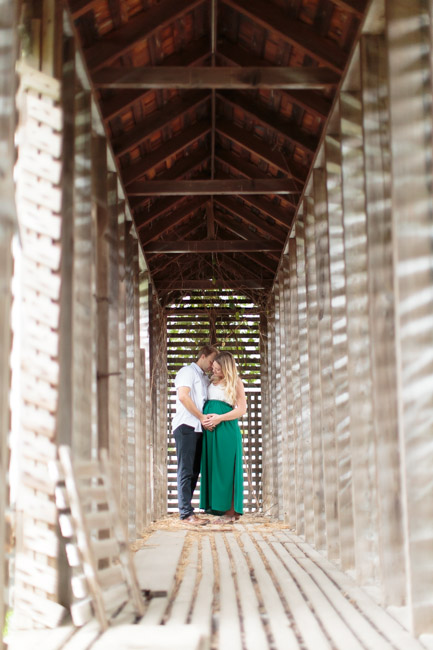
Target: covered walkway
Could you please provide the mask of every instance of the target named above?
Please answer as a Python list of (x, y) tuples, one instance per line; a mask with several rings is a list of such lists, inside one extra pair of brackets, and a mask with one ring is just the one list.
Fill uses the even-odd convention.
[[(150, 634), (160, 635), (162, 647), (215, 648), (272, 649), (432, 648), (433, 626), (433, 110), (433, 7), (423, 0), (0, 0), (0, 588), (0, 619), (7, 641), (68, 649), (158, 647)], [(248, 395), (248, 414), (242, 419), (246, 519), (227, 530), (186, 531), (171, 517), (176, 501), (170, 421), (174, 373), (205, 342), (235, 352)], [(139, 547), (131, 561), (129, 544)]]

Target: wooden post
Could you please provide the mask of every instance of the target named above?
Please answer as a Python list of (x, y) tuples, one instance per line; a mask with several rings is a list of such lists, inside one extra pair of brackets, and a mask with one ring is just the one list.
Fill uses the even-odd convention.
[(299, 382), (301, 403), (301, 428), (303, 455), (302, 459), (304, 482), (304, 526), (305, 538), (309, 543), (314, 543), (314, 521), (313, 498), (311, 427), (309, 371), (308, 340), (308, 329), (306, 283), (305, 250), (305, 213), (298, 217), (296, 225), (296, 259), (298, 306), (298, 328), (300, 376)]
[(315, 236), (315, 224), (314, 201), (310, 196), (304, 199), (305, 241), (306, 292), (308, 325), (308, 343), (310, 399), (311, 435), (312, 459), (313, 506), (314, 520), (314, 543), (317, 549), (324, 549), (326, 544), (325, 523), (324, 485), (322, 455), (321, 414), (321, 388), (319, 350), (319, 331), (317, 293), (316, 249)]
[(365, 207), (363, 138), (362, 127), (362, 107), (359, 93), (341, 93), (340, 100), (342, 165), (344, 220), (344, 240), (347, 292), (347, 322), (349, 385), (352, 458), (355, 547), (355, 563), (358, 582), (362, 584), (372, 583), (376, 578), (378, 566), (378, 545), (375, 441), (373, 425), (368, 300), (367, 255), (367, 229)]
[(352, 477), (351, 458), (347, 344), (346, 283), (344, 252), (344, 241), (341, 164), (341, 150), (339, 138), (327, 134), (325, 142), (326, 179), (329, 223), (328, 224), (330, 274), (333, 367), (335, 404), (334, 408), (337, 454), (338, 482), (337, 486), (341, 564), (343, 569), (354, 568), (353, 506), (352, 497)]
[(281, 443), (282, 434), (281, 427), (281, 401), (279, 396), (281, 395), (281, 334), (280, 311), (280, 299), (279, 280), (278, 277), (274, 289), (274, 328), (273, 335), (270, 339), (272, 364), (271, 395), (273, 396), (272, 405), (272, 420), (273, 424), (272, 437), (272, 456), (274, 491), (276, 500), (275, 515), (282, 519), (283, 517), (282, 506), (283, 502), (282, 493), (282, 466)]
[(125, 527), (127, 527), (128, 515), (128, 455), (127, 450), (128, 438), (127, 415), (127, 366), (126, 347), (127, 343), (126, 320), (126, 290), (127, 284), (126, 261), (126, 239), (128, 232), (124, 208), (120, 207), (118, 217), (119, 240), (118, 257), (119, 283), (119, 298), (118, 302), (119, 312), (119, 370), (121, 378), (119, 394), (119, 414), (120, 418), (119, 429), (119, 438), (120, 454), (119, 458), (120, 486), (120, 508), (124, 522)]
[(389, 604), (403, 605), (405, 601), (404, 558), (401, 497), (400, 462), (398, 439), (398, 414), (396, 372), (394, 292), (394, 266), (392, 246), (391, 179), (388, 115), (388, 96), (383, 91), (387, 84), (387, 59), (385, 36), (365, 35), (361, 40), (361, 60), (365, 175), (367, 222), (369, 313), (370, 317), (373, 409), (377, 463), (378, 512), (379, 534), (380, 570), (385, 602)]
[(395, 272), (397, 365), (398, 399), (399, 406), (398, 419), (402, 474), (402, 495), (404, 523), (407, 602), (410, 610), (412, 631), (416, 635), (433, 632), (433, 529), (433, 483), (432, 479), (433, 451), (431, 435), (433, 404), (433, 373), (432, 350), (433, 333), (432, 252), (433, 203), (432, 190), (432, 67), (431, 3), (419, 0), (386, 0), (390, 103), (392, 187), (392, 222)]
[(274, 498), (272, 480), (271, 415), (271, 399), (269, 387), (270, 373), (269, 362), (268, 329), (272, 320), (272, 312), (270, 308), (267, 317), (263, 314), (260, 315), (260, 348), (262, 391), (261, 399), (262, 421), (262, 480), (263, 502), (263, 510), (265, 514), (269, 514), (272, 510), (274, 503)]
[(313, 178), (314, 188), (314, 207), (316, 222), (315, 228), (316, 250), (316, 265), (320, 369), (321, 391), (321, 423), (323, 458), (324, 485), (326, 528), (326, 541), (328, 557), (332, 560), (340, 558), (340, 550), (338, 520), (338, 488), (337, 453), (335, 435), (335, 406), (331, 311), (330, 276), (328, 221), (326, 174), (324, 169), (320, 168), (314, 170)]
[(142, 352), (143, 364), (143, 392), (141, 401), (142, 421), (142, 426), (144, 433), (145, 475), (145, 486), (146, 484), (144, 523), (149, 525), (151, 518), (151, 496), (153, 492), (151, 482), (151, 420), (150, 416), (151, 412), (150, 360), (150, 352), (149, 348), (150, 336), (150, 306), (151, 286), (149, 280), (149, 273), (146, 271), (140, 273), (140, 344)]
[(75, 99), (75, 157), (73, 206), (74, 210), (73, 231), (73, 240), (74, 250), (73, 261), (72, 330), (73, 334), (72, 383), (72, 439), (71, 443), (74, 455), (90, 459), (92, 452), (92, 425), (93, 377), (96, 373), (96, 360), (94, 352), (94, 334), (96, 327), (96, 306), (94, 302), (94, 296), (96, 292), (95, 281), (95, 270), (93, 258), (96, 235), (96, 225), (91, 203), (92, 188), (91, 177), (91, 94), (79, 89)]
[(291, 362), (292, 384), (293, 415), (294, 449), (295, 493), (296, 515), (296, 530), (299, 535), (304, 534), (304, 465), (303, 463), (304, 453), (302, 429), (302, 415), (299, 348), (298, 303), (297, 270), (297, 250), (295, 236), (289, 239), (290, 286), (290, 302), (291, 314), (290, 337)]

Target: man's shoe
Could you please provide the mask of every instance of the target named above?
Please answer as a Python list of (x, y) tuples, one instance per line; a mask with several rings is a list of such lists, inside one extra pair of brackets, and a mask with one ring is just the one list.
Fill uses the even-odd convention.
[(210, 520), (206, 519), (201, 519), (196, 516), (196, 515), (193, 514), (181, 520), (181, 522), (188, 525), (199, 526), (203, 526), (208, 524)]

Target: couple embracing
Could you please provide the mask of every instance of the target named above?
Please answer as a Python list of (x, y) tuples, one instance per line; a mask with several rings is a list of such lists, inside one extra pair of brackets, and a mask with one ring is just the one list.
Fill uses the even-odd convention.
[[(176, 411), (173, 421), (173, 432), (175, 440), (178, 465), (177, 483), (180, 518), (186, 524), (195, 526), (208, 524), (209, 520), (195, 516), (191, 502), (198, 477), (201, 470), (200, 507), (210, 514), (219, 514), (218, 521), (224, 524), (234, 522), (243, 512), (243, 478), (242, 443), (238, 420), (246, 411), (246, 401), (243, 383), (238, 375), (235, 360), (230, 352), (219, 352), (213, 346), (204, 346), (198, 353), (196, 362), (180, 369), (176, 376), (175, 385), (177, 390)], [(208, 372), (212, 373), (209, 380)]]

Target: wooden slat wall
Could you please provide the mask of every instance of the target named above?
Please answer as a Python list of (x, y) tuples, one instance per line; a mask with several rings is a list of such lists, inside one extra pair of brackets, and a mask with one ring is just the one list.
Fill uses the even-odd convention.
[[(267, 340), (263, 312), (247, 298), (230, 291), (215, 291), (193, 292), (175, 304), (168, 306), (160, 335), (167, 336), (166, 363), (162, 360), (162, 368), (168, 367), (168, 375), (163, 375), (161, 389), (167, 396), (167, 419), (165, 426), (167, 433), (167, 482), (164, 486), (165, 495), (168, 491), (168, 511), (177, 511), (176, 456), (171, 424), (175, 406), (175, 392), (173, 384), (176, 372), (183, 366), (195, 360), (194, 356), (201, 346), (213, 341), (223, 349), (233, 352), (241, 375), (244, 380), (248, 404), (247, 414), (239, 421), (243, 436), (244, 460), (244, 507), (246, 512), (257, 510), (262, 504), (262, 466), (266, 466), (266, 459), (262, 457), (262, 436), (268, 435), (266, 414), (262, 410), (262, 386), (265, 387), (261, 362), (261, 356)], [(193, 505), (198, 507), (199, 484), (198, 484)], [(162, 340), (157, 353), (165, 354)], [(275, 480), (271, 473), (265, 480)], [(263, 505), (264, 509), (272, 506), (271, 502)], [(279, 456), (275, 450), (275, 461)]]
[[(152, 490), (150, 470), (151, 439), (156, 450), (166, 437), (159, 423), (154, 433), (150, 422), (149, 285), (142, 256), (140, 270), (138, 241), (121, 194), (122, 190), (90, 94), (76, 61), (73, 38), (62, 34), (63, 17), (57, 2), (45, 1), (41, 19), (34, 22), (35, 35), (39, 34), (41, 45), (20, 64), (21, 90), (19, 97), (20, 131), (16, 200), (21, 236), (21, 290), (25, 327), (21, 331), (21, 421), (18, 431), (19, 475), (11, 478), (17, 497), (17, 548), (15, 568), (14, 624), (19, 627), (56, 625), (70, 603), (69, 572), (58, 544), (54, 493), (55, 479), (49, 474), (49, 464), (56, 459), (58, 444), (69, 444), (75, 458), (94, 459), (102, 448), (107, 448), (113, 465), (113, 486), (132, 541), (152, 518), (165, 512), (164, 476), (156, 492)], [(8, 282), (11, 258), (5, 252), (3, 281)], [(3, 338), (4, 369), (9, 349), (6, 333)], [(162, 373), (159, 387), (167, 387)], [(37, 57), (40, 50), (47, 59)], [(7, 314), (7, 301), (2, 313)]]
[[(0, 258), (1, 262), (0, 275), (1, 288), (0, 317), (0, 411), (1, 415), (0, 424), (0, 594), (0, 626), (4, 630), (8, 577), (6, 554), (10, 549), (10, 532), (6, 528), (6, 512), (8, 504), (7, 476), (8, 468), (8, 435), (10, 428), (10, 409), (9, 405), (10, 385), (11, 319), (11, 283), (13, 262), (12, 257), (12, 239), (16, 223), (14, 196), (14, 185), (12, 172), (15, 155), (13, 136), (15, 129), (15, 108), (13, 99), (15, 92), (16, 33), (15, 28), (15, 3), (11, 0), (1, 0), (0, 5), (0, 49), (2, 53), (0, 60), (0, 102), (3, 107), (0, 117), (0, 194), (2, 198), (0, 212)], [(3, 640), (0, 640), (0, 648), (4, 647)]]
[[(432, 217), (433, 211), (431, 149), (433, 80), (431, 67), (432, 47), (432, 3), (386, 1), (385, 19), (379, 3), (373, 2), (369, 18), (334, 106), (288, 247), (288, 258), (284, 254), (274, 290), (280, 316), (267, 347), (270, 372), (276, 369), (271, 360), (280, 344), (282, 386), (288, 393), (280, 395), (281, 418), (274, 416), (274, 429), (281, 427), (283, 445), (271, 471), (276, 473), (283, 458), (283, 498), (277, 513), (345, 570), (351, 570), (360, 584), (378, 588), (385, 605), (407, 605), (412, 631), (416, 634), (432, 632), (433, 588), (433, 501), (431, 417), (433, 405), (432, 305), (433, 288)], [(264, 458), (272, 460), (271, 441), (264, 435)], [(264, 502), (269, 501), (273, 487), (269, 481), (264, 482)], [(279, 410), (270, 404), (264, 406), (272, 415)], [(286, 276), (291, 291), (281, 289)]]

